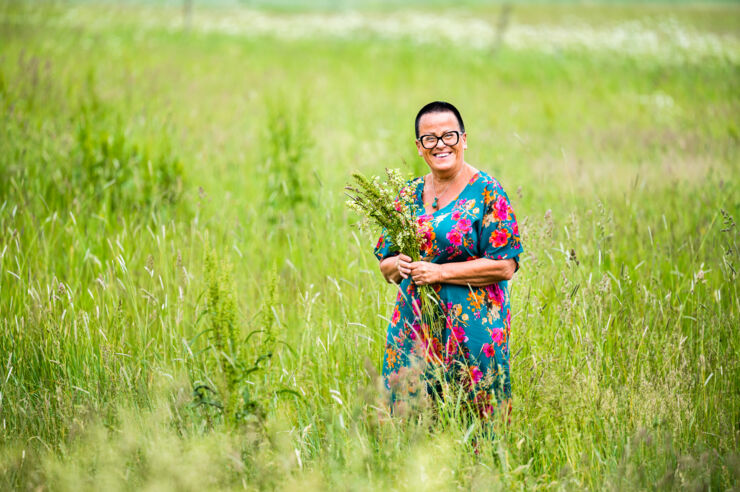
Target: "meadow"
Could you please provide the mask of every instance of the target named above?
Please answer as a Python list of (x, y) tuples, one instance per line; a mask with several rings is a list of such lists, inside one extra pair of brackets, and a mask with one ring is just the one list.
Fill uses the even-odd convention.
[[(0, 488), (23, 490), (327, 490), (737, 489), (740, 478), (740, 301), (738, 290), (740, 14), (737, 4), (514, 4), (501, 33), (501, 6), (468, 0), (455, 8), (434, 1), (434, 10), (370, 2), (366, 10), (304, 9), (296, 2), (256, 11), (266, 2), (197, 6), (185, 20), (178, 5), (0, 2)], [(379, 175), (387, 166), (418, 175), (427, 167), (414, 150), (413, 118), (421, 105), (440, 98), (460, 107), (468, 133), (467, 161), (500, 179), (517, 214), (525, 252), (512, 286), (512, 421), (497, 423), (494, 438), (480, 438), (481, 423), (459, 418), (460, 405), (450, 401), (391, 418), (386, 414), (378, 375), (395, 288), (383, 282), (371, 250), (377, 237), (357, 227), (359, 218), (345, 207), (344, 187), (353, 171)]]

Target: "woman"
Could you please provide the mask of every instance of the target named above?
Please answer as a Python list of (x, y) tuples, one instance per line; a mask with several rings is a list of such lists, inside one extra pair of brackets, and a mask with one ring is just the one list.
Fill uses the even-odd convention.
[[(435, 394), (441, 391), (466, 391), (476, 412), (486, 418), (495, 411), (495, 403), (508, 402), (511, 394), (508, 344), (510, 329), (510, 310), (507, 283), (518, 268), (518, 257), (522, 250), (516, 221), (506, 193), (496, 180), (465, 162), (464, 153), (467, 147), (467, 137), (462, 119), (457, 109), (449, 103), (436, 101), (426, 105), (417, 114), (415, 125), (417, 153), (428, 163), (430, 173), (411, 182), (416, 197), (417, 221), (425, 237), (421, 250), (422, 261), (412, 262), (408, 256), (392, 252), (393, 246), (384, 233), (375, 249), (381, 271), (388, 282), (399, 284), (399, 292), (388, 329), (382, 373), (395, 401), (404, 401), (406, 395), (416, 395), (419, 381), (424, 381), (428, 393)], [(441, 340), (426, 338), (419, 319), (417, 285), (432, 284), (438, 292), (446, 318), (446, 327)]]

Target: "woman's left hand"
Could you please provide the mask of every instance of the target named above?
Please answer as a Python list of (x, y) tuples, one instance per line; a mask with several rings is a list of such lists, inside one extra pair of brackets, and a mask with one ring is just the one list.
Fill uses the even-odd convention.
[(443, 279), (443, 272), (442, 265), (424, 261), (417, 261), (409, 264), (410, 270), (409, 275), (416, 285), (426, 285), (430, 284), (441, 283)]

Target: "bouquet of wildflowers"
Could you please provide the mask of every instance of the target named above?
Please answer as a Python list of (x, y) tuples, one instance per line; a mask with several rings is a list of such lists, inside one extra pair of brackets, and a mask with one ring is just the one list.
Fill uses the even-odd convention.
[(347, 205), (361, 215), (368, 219), (372, 225), (376, 225), (382, 227), (397, 251), (410, 257), (415, 261), (419, 260), (420, 239), (416, 225), (414, 192), (397, 169), (386, 169), (386, 180), (382, 182), (378, 176), (368, 178), (359, 173), (353, 173), (355, 186), (346, 186), (348, 198)]
[[(395, 251), (408, 256), (415, 262), (421, 259), (420, 248), (425, 238), (419, 228), (415, 213), (416, 207), (413, 187), (409, 185), (407, 180), (395, 169), (386, 169), (386, 178), (383, 182), (377, 175), (369, 178), (359, 173), (353, 173), (354, 185), (346, 187), (348, 198), (347, 205), (364, 217), (369, 219), (370, 225), (380, 226), (393, 244)], [(424, 335), (430, 335), (438, 340), (442, 339), (441, 335), (445, 325), (445, 315), (441, 308), (439, 296), (431, 285), (417, 286), (421, 305), (413, 311), (421, 313), (421, 324)]]

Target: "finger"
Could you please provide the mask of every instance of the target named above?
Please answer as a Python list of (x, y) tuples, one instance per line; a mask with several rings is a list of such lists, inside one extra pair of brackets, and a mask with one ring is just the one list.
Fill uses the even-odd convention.
[(410, 257), (404, 254), (399, 254), (398, 257), (401, 261), (407, 262), (411, 262), (412, 260)]

